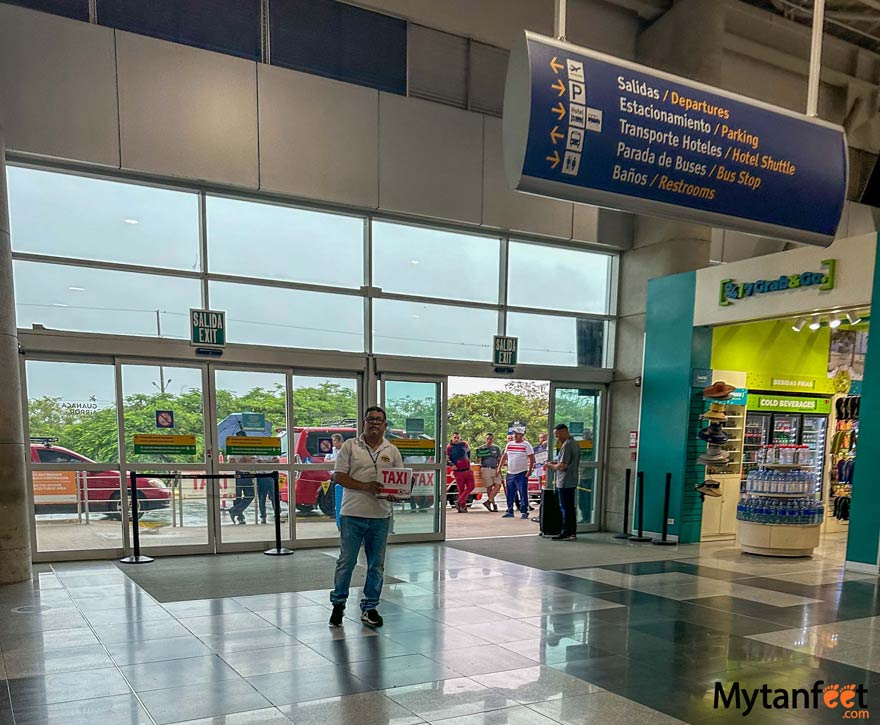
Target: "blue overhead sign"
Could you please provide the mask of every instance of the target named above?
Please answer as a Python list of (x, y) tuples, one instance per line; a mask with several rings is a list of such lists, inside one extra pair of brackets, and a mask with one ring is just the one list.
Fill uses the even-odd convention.
[(819, 245), (829, 245), (836, 232), (845, 200), (847, 177), (847, 145), (842, 127), (529, 32), (516, 43), (510, 55), (505, 96), (503, 135), (506, 173), (512, 189), (639, 213), (661, 215)]

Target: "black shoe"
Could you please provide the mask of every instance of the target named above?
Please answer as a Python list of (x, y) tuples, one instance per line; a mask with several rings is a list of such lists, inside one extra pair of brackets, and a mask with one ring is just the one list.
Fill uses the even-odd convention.
[(381, 627), (383, 624), (383, 619), (376, 609), (370, 609), (362, 612), (361, 621), (365, 624), (374, 627)]
[(267, 524), (267, 520), (264, 516), (262, 519), (261, 517), (261, 524)]
[(246, 524), (246, 520), (244, 516), (243, 515), (239, 515), (238, 518), (238, 523), (242, 525)]
[(340, 627), (343, 625), (344, 611), (344, 605), (334, 605), (331, 616), (329, 622), (329, 626), (334, 627)]
[(237, 523), (236, 519), (236, 515), (233, 510), (229, 509), (228, 512), (230, 516), (232, 524), (234, 525)]

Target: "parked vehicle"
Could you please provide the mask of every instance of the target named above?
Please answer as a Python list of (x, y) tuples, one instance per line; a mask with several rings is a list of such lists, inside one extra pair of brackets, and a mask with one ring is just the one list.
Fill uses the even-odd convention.
[[(34, 470), (33, 476), (35, 514), (67, 513), (87, 510), (91, 512), (102, 512), (115, 519), (121, 518), (120, 484), (120, 473), (115, 471)], [(56, 464), (94, 464), (94, 461), (69, 449), (55, 445), (56, 439), (48, 438), (32, 438), (30, 444), (31, 463)], [(138, 476), (138, 495), (139, 517), (148, 511), (170, 507), (171, 492), (163, 481), (155, 478)]]

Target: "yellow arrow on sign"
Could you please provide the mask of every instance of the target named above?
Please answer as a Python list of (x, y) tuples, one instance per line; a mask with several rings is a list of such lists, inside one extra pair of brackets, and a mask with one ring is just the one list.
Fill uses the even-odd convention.
[(550, 62), (550, 66), (554, 73), (558, 74), (560, 70), (564, 67), (558, 60), (555, 55)]
[(556, 124), (551, 131), (550, 134), (551, 139), (556, 146), (557, 141), (563, 139), (566, 135), (558, 131), (559, 128)]
[(551, 168), (554, 169), (557, 167), (560, 162), (560, 156), (558, 150), (554, 150), (552, 157), (547, 155), (546, 160), (551, 161)]
[(563, 96), (565, 92), (565, 85), (561, 79), (557, 79), (557, 81), (553, 84), (551, 84), (551, 88), (558, 91), (558, 96)]
[(551, 109), (551, 112), (558, 114), (557, 117), (560, 122), (565, 116), (566, 112), (563, 105), (560, 101), (558, 104)]

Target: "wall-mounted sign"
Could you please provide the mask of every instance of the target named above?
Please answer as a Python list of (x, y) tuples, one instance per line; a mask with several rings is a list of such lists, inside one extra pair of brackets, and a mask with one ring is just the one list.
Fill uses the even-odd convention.
[(190, 309), (191, 331), (191, 345), (198, 346), (210, 345), (220, 347), (225, 346), (226, 340), (225, 312), (208, 310)]
[(822, 414), (831, 414), (831, 398), (817, 397), (807, 397), (779, 396), (759, 394), (749, 394), (748, 399), (748, 411), (753, 412), (807, 413)]
[(265, 413), (242, 412), (241, 415), (241, 426), (244, 431), (257, 431), (265, 433), (266, 431)]
[(691, 387), (696, 388), (704, 388), (712, 384), (713, 373), (712, 369), (692, 369), (692, 378)]
[(393, 438), (390, 442), (399, 450), (402, 456), (409, 457), (433, 457), (435, 454), (435, 441), (432, 439), (413, 439)]
[(134, 454), (171, 455), (196, 455), (196, 435), (141, 434), (135, 434), (133, 438)]
[(77, 473), (73, 471), (34, 470), (32, 473), (33, 489), (36, 504), (76, 503), (78, 490)]
[(632, 429), (629, 433), (629, 448), (634, 449), (638, 447), (638, 431)]
[(157, 410), (155, 413), (156, 427), (162, 429), (169, 429), (174, 428), (174, 413), (170, 410)]
[(279, 456), (281, 453), (281, 439), (278, 437), (252, 436), (227, 436), (225, 446), (227, 455)]
[(425, 430), (425, 420), (422, 418), (406, 418), (405, 429), (408, 435), (413, 436), (418, 436), (424, 434)]
[(730, 306), (734, 301), (762, 294), (807, 288), (812, 287), (821, 291), (828, 291), (835, 288), (836, 259), (822, 260), (822, 270), (815, 272), (803, 272), (798, 274), (784, 275), (772, 280), (759, 280), (751, 282), (739, 282), (733, 279), (724, 279), (720, 281), (719, 300), (719, 306)]
[(494, 336), (493, 343), (493, 364), (497, 366), (513, 366), (517, 364), (518, 341), (517, 337)]
[(573, 436), (577, 437), (581, 437), (584, 435), (585, 425), (583, 421), (569, 421), (568, 424), (569, 433)]
[(772, 375), (756, 373), (747, 373), (746, 380), (746, 387), (752, 391), (773, 391), (803, 393), (832, 394), (836, 392), (834, 380), (830, 378), (792, 375)]
[(557, 40), (526, 32), (511, 49), (505, 90), (503, 137), (506, 175), (512, 189), (640, 213), (665, 216), (821, 245), (831, 244), (844, 206), (847, 177), (847, 148), (842, 127)]

